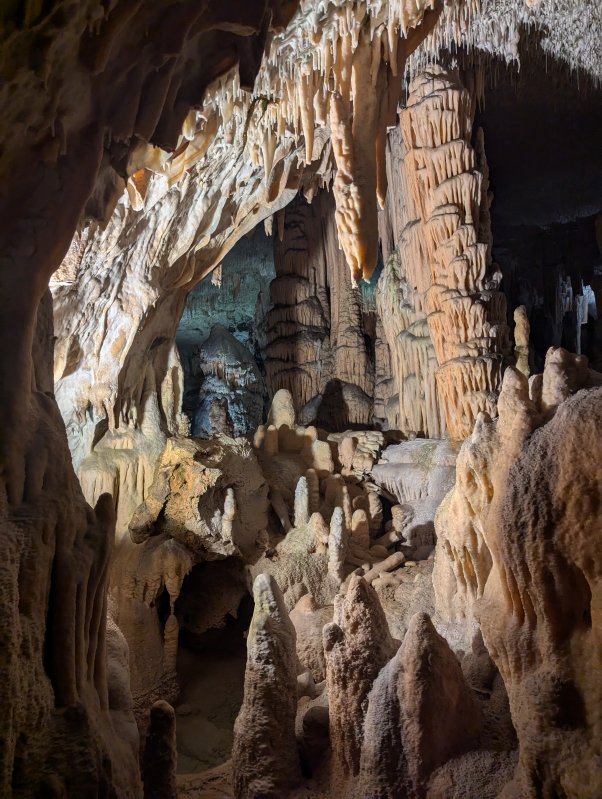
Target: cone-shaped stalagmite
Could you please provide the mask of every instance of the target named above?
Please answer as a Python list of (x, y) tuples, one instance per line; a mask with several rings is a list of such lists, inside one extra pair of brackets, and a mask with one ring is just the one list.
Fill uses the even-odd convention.
[(297, 662), (295, 630), (286, 610), (281, 592), (273, 577), (260, 573), (255, 580), (253, 590), (255, 607), (247, 640), (247, 658), (243, 703), (235, 724), (232, 758), (234, 791), (237, 799), (281, 799), (300, 777), (295, 731)]
[(336, 596), (334, 621), (324, 627), (323, 635), (326, 664), (326, 674), (330, 713), (330, 735), (333, 754), (332, 775), (332, 789), (342, 796), (349, 780), (359, 775), (364, 721), (368, 695), (380, 670), (394, 653), (396, 645), (390, 634), (385, 616), (376, 593), (361, 577), (353, 575), (350, 579), (346, 594)]

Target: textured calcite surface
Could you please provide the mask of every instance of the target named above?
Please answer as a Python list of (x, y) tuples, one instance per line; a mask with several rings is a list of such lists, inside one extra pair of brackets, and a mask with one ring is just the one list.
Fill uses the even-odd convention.
[(400, 134), (389, 134), (387, 145), (387, 171), (393, 184), (380, 223), (387, 265), (378, 286), (378, 304), (386, 348), (380, 351), (377, 370), (395, 381), (380, 387), (381, 414), (404, 431), (440, 438), (446, 428), (451, 438), (461, 440), (467, 436), (479, 411), (492, 409), (502, 373), (502, 357), (508, 348), (503, 294), (497, 290), (501, 274), (491, 267), (491, 236), (489, 216), (488, 173), (481, 134), (477, 132), (475, 147), (472, 143), (472, 125), (475, 111), (474, 96), (463, 84), (459, 73), (434, 67), (416, 77), (410, 85), (406, 106), (400, 114)]
[[(596, 0), (560, 4), (552, 0), (335, 0), (209, 0), (203, 3), (56, 0), (5, 4), (0, 11), (0, 505), (0, 794), (10, 799), (35, 797), (250, 796), (417, 796), (597, 798), (600, 786), (600, 377), (581, 356), (551, 349), (542, 375), (525, 376), (527, 329), (519, 313), (512, 369), (503, 297), (490, 256), (486, 144), (471, 126), (488, 67), (519, 58), (519, 42), (600, 81), (600, 10)], [(276, 350), (269, 391), (289, 387), (251, 439), (193, 440), (183, 411), (184, 375), (174, 336), (189, 292), (219, 265), (236, 242), (264, 219), (282, 245), (270, 314), (284, 328), (265, 341)], [(176, 780), (175, 717), (180, 639), (226, 624), (253, 578), (255, 607), (248, 638), (244, 698), (235, 729), (234, 758), (208, 774)], [(423, 468), (427, 495), (408, 498), (416, 474), (403, 459), (385, 489), (371, 473), (390, 440), (366, 427), (373, 420), (405, 433), (465, 440), (456, 464), (455, 486), (438, 510), (435, 566), (409, 529), (410, 515), (430, 521), (443, 480), (436, 462)], [(356, 283), (376, 268), (380, 240), (386, 260), (377, 312), (362, 307)], [(322, 256), (296, 255), (289, 216), (298, 222)], [(213, 431), (239, 432), (220, 401), (207, 414)], [(474, 85), (445, 54), (461, 47), (476, 66)], [(211, 566), (214, 590), (195, 598), (194, 583)], [(578, 351), (585, 312), (582, 299), (573, 306)], [(337, 438), (323, 428), (315, 398), (324, 403)], [(217, 360), (208, 353), (207, 376), (222, 379)], [(387, 207), (387, 182), (400, 189)], [(379, 233), (378, 206), (390, 215)]]
[(534, 795), (539, 786), (562, 786), (572, 796), (595, 796), (600, 790), (600, 773), (593, 765), (599, 745), (599, 693), (593, 674), (600, 669), (596, 607), (600, 587), (595, 554), (602, 528), (598, 498), (600, 486), (600, 374), (589, 370), (585, 359), (559, 349), (548, 351), (544, 373), (529, 380), (517, 370), (507, 369), (498, 405), (498, 420), (480, 417), (458, 458), (456, 486), (441, 507), (437, 520), (438, 543), (433, 578), (438, 626), (455, 647), (468, 650), (479, 630), (506, 686), (521, 751), (516, 776), (506, 795)]
[(301, 419), (306, 423), (316, 423), (334, 430), (345, 429), (349, 424), (364, 425), (371, 423), (374, 364), (366, 339), (366, 315), (361, 291), (353, 284), (339, 244), (334, 215), (334, 203), (329, 193), (321, 190), (310, 204), (301, 196), (280, 212), (279, 222), (282, 226), (282, 241), (276, 240), (274, 254), (276, 277), (270, 284), (270, 307), (263, 323), (263, 354), (270, 396), (282, 387), (290, 390)]

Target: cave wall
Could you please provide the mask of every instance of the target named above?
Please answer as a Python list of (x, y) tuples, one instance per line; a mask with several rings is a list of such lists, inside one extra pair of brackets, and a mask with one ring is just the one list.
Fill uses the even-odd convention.
[(218, 12), (217, 4), (189, 5), (113, 3), (110, 9), (94, 0), (85, 3), (13, 4), (2, 8), (2, 122), (0, 126), (2, 188), (0, 210), (4, 222), (0, 234), (0, 409), (0, 457), (3, 559), (2, 580), (3, 741), (0, 792), (6, 797), (112, 795), (141, 796), (137, 733), (132, 721), (127, 672), (127, 649), (116, 627), (107, 629), (107, 583), (114, 522), (113, 502), (103, 495), (93, 509), (85, 501), (71, 462), (64, 426), (48, 376), (53, 357), (52, 313), (46, 290), (50, 276), (59, 267), (85, 208), (95, 216), (106, 217), (124, 184), (125, 163), (140, 139), (175, 147), (190, 105), (201, 100), (205, 87), (230, 64), (238, 62), (252, 75), (266, 34), (251, 42), (269, 6), (232, 3)]

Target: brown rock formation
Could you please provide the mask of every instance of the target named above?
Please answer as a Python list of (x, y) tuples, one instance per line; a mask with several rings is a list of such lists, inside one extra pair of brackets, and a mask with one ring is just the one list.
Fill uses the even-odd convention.
[(300, 196), (283, 211), (283, 237), (275, 239), (275, 263), (277, 275), (270, 287), (271, 308), (265, 321), (265, 343), (263, 348), (269, 391), (272, 395), (280, 388), (289, 389), (301, 419), (307, 423), (315, 420), (332, 429), (344, 429), (349, 424), (369, 424), (372, 415), (373, 363), (365, 342), (361, 292), (352, 283), (344, 257), (338, 246), (337, 232), (334, 221), (334, 204), (328, 192), (320, 191), (309, 204)]
[[(23, 797), (44, 793), (84, 795), (91, 781), (100, 791), (119, 791), (124, 796), (138, 796), (140, 784), (137, 757), (137, 733), (131, 729), (131, 707), (116, 686), (121, 672), (118, 652), (111, 652), (112, 664), (107, 664), (106, 623), (108, 570), (115, 521), (111, 499), (101, 495), (94, 510), (87, 505), (74, 475), (58, 409), (52, 398), (52, 382), (47, 368), (52, 359), (51, 308), (47, 293), (38, 308), (34, 358), (13, 361), (13, 383), (19, 384), (25, 373), (27, 386), (18, 409), (11, 403), (2, 405), (0, 507), (4, 554), (0, 571), (0, 594), (3, 606), (0, 629), (3, 675), (0, 691), (2, 742), (0, 757), (0, 794)], [(24, 425), (18, 444), (11, 445), (11, 425), (20, 419)]]
[[(377, 253), (376, 201), (385, 198), (384, 134), (400, 96), (407, 56), (433, 31), (419, 59), (461, 42), (515, 59), (520, 25), (545, 22), (542, 48), (600, 77), (598, 3), (582, 0), (568, 5), (508, 0), (509, 21), (494, 2), (479, 17), (476, 0), (316, 4), (303, 0), (295, 24), (285, 31), (298, 3), (279, 0), (184, 3), (119, 0), (5, 3), (0, 13), (0, 219), (0, 507), (3, 553), (0, 575), (1, 731), (0, 794), (11, 798), (100, 796), (141, 797), (141, 787), (124, 641), (106, 619), (108, 574), (116, 518), (121, 538), (134, 505), (144, 504), (141, 544), (120, 543), (148, 554), (152, 569), (126, 572), (147, 608), (167, 590), (169, 618), (142, 642), (161, 655), (161, 669), (174, 676), (178, 631), (174, 603), (191, 556), (176, 538), (219, 557), (255, 548), (256, 536), (236, 525), (244, 511), (232, 487), (190, 456), (203, 494), (218, 493), (219, 523), (206, 519), (194, 489), (181, 483), (177, 465), (149, 492), (151, 470), (166, 438), (181, 432), (182, 376), (172, 339), (187, 293), (255, 223), (280, 210), (301, 189), (311, 195), (335, 174), (337, 233), (354, 279), (371, 274)], [(420, 255), (402, 277), (425, 304), (392, 332), (391, 342), (408, 329), (422, 339), (405, 359), (392, 391), (383, 368), (397, 353), (380, 348), (379, 418), (395, 417), (391, 399), (403, 390), (417, 410), (396, 412), (408, 432), (442, 431), (441, 408), (452, 438), (468, 436), (475, 416), (484, 439), (483, 487), (465, 470), (466, 499), (456, 520), (464, 526), (445, 554), (464, 581), (465, 619), (476, 620), (505, 681), (522, 749), (515, 794), (599, 796), (598, 632), (600, 476), (585, 458), (599, 440), (599, 390), (569, 395), (598, 381), (581, 361), (554, 354), (542, 379), (527, 383), (511, 371), (494, 432), (479, 411), (493, 408), (505, 346), (504, 313), (489, 267), (482, 160), (468, 145), (473, 104), (449, 76), (416, 79), (402, 123), (408, 146), (408, 182), (418, 224), (407, 243)], [(278, 590), (265, 578), (258, 586), (256, 621), (250, 639), (247, 703), (240, 717), (235, 780), (239, 795), (283, 795), (298, 778), (294, 729), (296, 670), (294, 635)], [(336, 445), (317, 429), (268, 426), (261, 458), (290, 555), (281, 573), (290, 574), (300, 552), (315, 568), (316, 593), (331, 594), (325, 553), (310, 550), (317, 542), (326, 548), (320, 519), (290, 530), (291, 496), (303, 475), (325, 526), (336, 508), (337, 529), (352, 523), (354, 509), (373, 514), (360, 476), (371, 457), (352, 458), (340, 475)], [(354, 576), (326, 637), (337, 790), (358, 774), (365, 703), (378, 671), (392, 652), (382, 609), (372, 590)], [(356, 302), (338, 272), (331, 283), (329, 335), (334, 378), (371, 396)], [(357, 565), (367, 571), (384, 556), (380, 543), (365, 554), (365, 535), (351, 543), (337, 579)], [(56, 390), (51, 377), (53, 328), (47, 282), (63, 263), (55, 282), (57, 355)], [(438, 360), (438, 402), (420, 392), (431, 384), (432, 358), (421, 310)], [(166, 791), (173, 793), (173, 716), (163, 707), (170, 739)], [(290, 583), (290, 604), (297, 603), (305, 574)], [(166, 509), (177, 535), (159, 533)], [(364, 397), (350, 392), (364, 416)], [(277, 748), (266, 750), (275, 729)]]
[(333, 756), (331, 790), (343, 796), (360, 772), (360, 760), (368, 695), (380, 670), (394, 653), (396, 646), (390, 635), (384, 614), (375, 591), (360, 577), (353, 575), (350, 580), (346, 593), (335, 598), (334, 621), (324, 627), (324, 645), (330, 718), (330, 737)]
[[(108, 8), (92, 0), (73, 7), (65, 3), (4, 7), (1, 13), (3, 31), (0, 145), (2, 178), (0, 250), (0, 412), (0, 501), (3, 519), (2, 625), (4, 673), (2, 693), (3, 742), (0, 791), (5, 796), (119, 794), (124, 797), (140, 795), (136, 754), (112, 729), (107, 689), (105, 636), (107, 572), (114, 522), (111, 502), (102, 496), (94, 511), (85, 503), (74, 473), (48, 372), (52, 359), (49, 304), (45, 293), (49, 278), (62, 261), (83, 210), (105, 218), (117, 190), (123, 190), (127, 158), (141, 139), (175, 147), (191, 103), (199, 102), (208, 83), (238, 59), (250, 78), (257, 61), (245, 37), (261, 28), (268, 3), (245, 10), (244, 4), (178, 7), (161, 2), (136, 6), (119, 0)], [(190, 52), (206, 51), (204, 59), (190, 59)], [(34, 345), (37, 317), (39, 342)]]
[(388, 427), (402, 430), (405, 434), (418, 433), (434, 438), (443, 437), (445, 430), (444, 414), (439, 399), (435, 376), (438, 365), (419, 288), (411, 280), (411, 261), (422, 256), (416, 249), (416, 231), (419, 226), (418, 213), (411, 194), (408, 171), (408, 147), (402, 139), (400, 129), (396, 127), (387, 137), (386, 165), (389, 188), (384, 209), (379, 218), (379, 225), (385, 263), (377, 288), (377, 304), (379, 319), (379, 339), (377, 343), (375, 415), (379, 414)]
[(145, 743), (143, 771), (144, 783), (144, 799), (177, 799), (176, 770), (176, 721), (173, 708), (166, 701), (158, 701), (151, 706), (149, 727)]
[(247, 662), (243, 705), (235, 723), (233, 754), (233, 786), (236, 799), (279, 799), (299, 781), (299, 765), (295, 732), (297, 666), (295, 640), (295, 629), (287, 613), (281, 593), (274, 579), (263, 573), (255, 578), (253, 591), (255, 608), (247, 641)]
[(458, 76), (436, 67), (414, 79), (405, 109), (400, 114), (401, 141), (390, 137), (390, 171), (400, 164), (402, 172), (398, 185), (404, 199), (401, 203), (392, 200), (383, 224), (390, 248), (398, 242), (399, 252), (389, 257), (379, 293), (379, 305), (399, 399), (398, 421), (402, 429), (438, 437), (444, 432), (439, 408), (444, 408), (447, 430), (452, 438), (462, 440), (469, 434), (479, 410), (493, 410), (502, 372), (502, 357), (507, 349), (504, 296), (496, 290), (501, 277), (491, 270), (486, 164), (480, 139), (478, 154), (470, 144), (474, 106), (469, 91), (461, 85)]
[(476, 699), (466, 684), (459, 664), (446, 641), (435, 630), (427, 614), (418, 614), (412, 618), (403, 642), (397, 653), (378, 675), (368, 698), (361, 757), (361, 786), (354, 795), (375, 799), (387, 799), (394, 796), (424, 797), (428, 780), (436, 768), (467, 749), (475, 740), (481, 726), (481, 712)]
[[(600, 482), (600, 388), (602, 376), (587, 369), (586, 359), (558, 350), (549, 350), (544, 375), (528, 380), (516, 370), (507, 370), (498, 405), (499, 419), (493, 423), (482, 417), (457, 459), (457, 485), (438, 515), (439, 542), (434, 580), (440, 625), (462, 647), (474, 633), (478, 619), (486, 646), (504, 679), (521, 750), (515, 784), (505, 795), (529, 796), (564, 791), (571, 796), (595, 796), (600, 790), (600, 775), (593, 766), (599, 748), (599, 716), (593, 709), (600, 707), (599, 681), (592, 676), (600, 670), (595, 617), (599, 578), (595, 553), (602, 527), (597, 499)], [(451, 584), (463, 599), (449, 602)]]
[(219, 436), (207, 441), (171, 437), (168, 441), (156, 468), (154, 481), (148, 490), (146, 500), (137, 510), (130, 523), (130, 532), (134, 541), (140, 543), (150, 536), (164, 532), (182, 543), (191, 553), (205, 559), (243, 554), (250, 558), (256, 548), (258, 535), (266, 526), (267, 487), (249, 444), (243, 440)]

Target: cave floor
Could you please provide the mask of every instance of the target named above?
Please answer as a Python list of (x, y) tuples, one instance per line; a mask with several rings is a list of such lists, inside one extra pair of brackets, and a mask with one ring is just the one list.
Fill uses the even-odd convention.
[(228, 626), (220, 630), (212, 631), (212, 645), (195, 650), (180, 645), (177, 666), (180, 695), (176, 705), (177, 725), (178, 774), (187, 774), (204, 771), (225, 762), (230, 756), (233, 738), (233, 725), (242, 703), (246, 657), (246, 643), (241, 630), (236, 626)]

